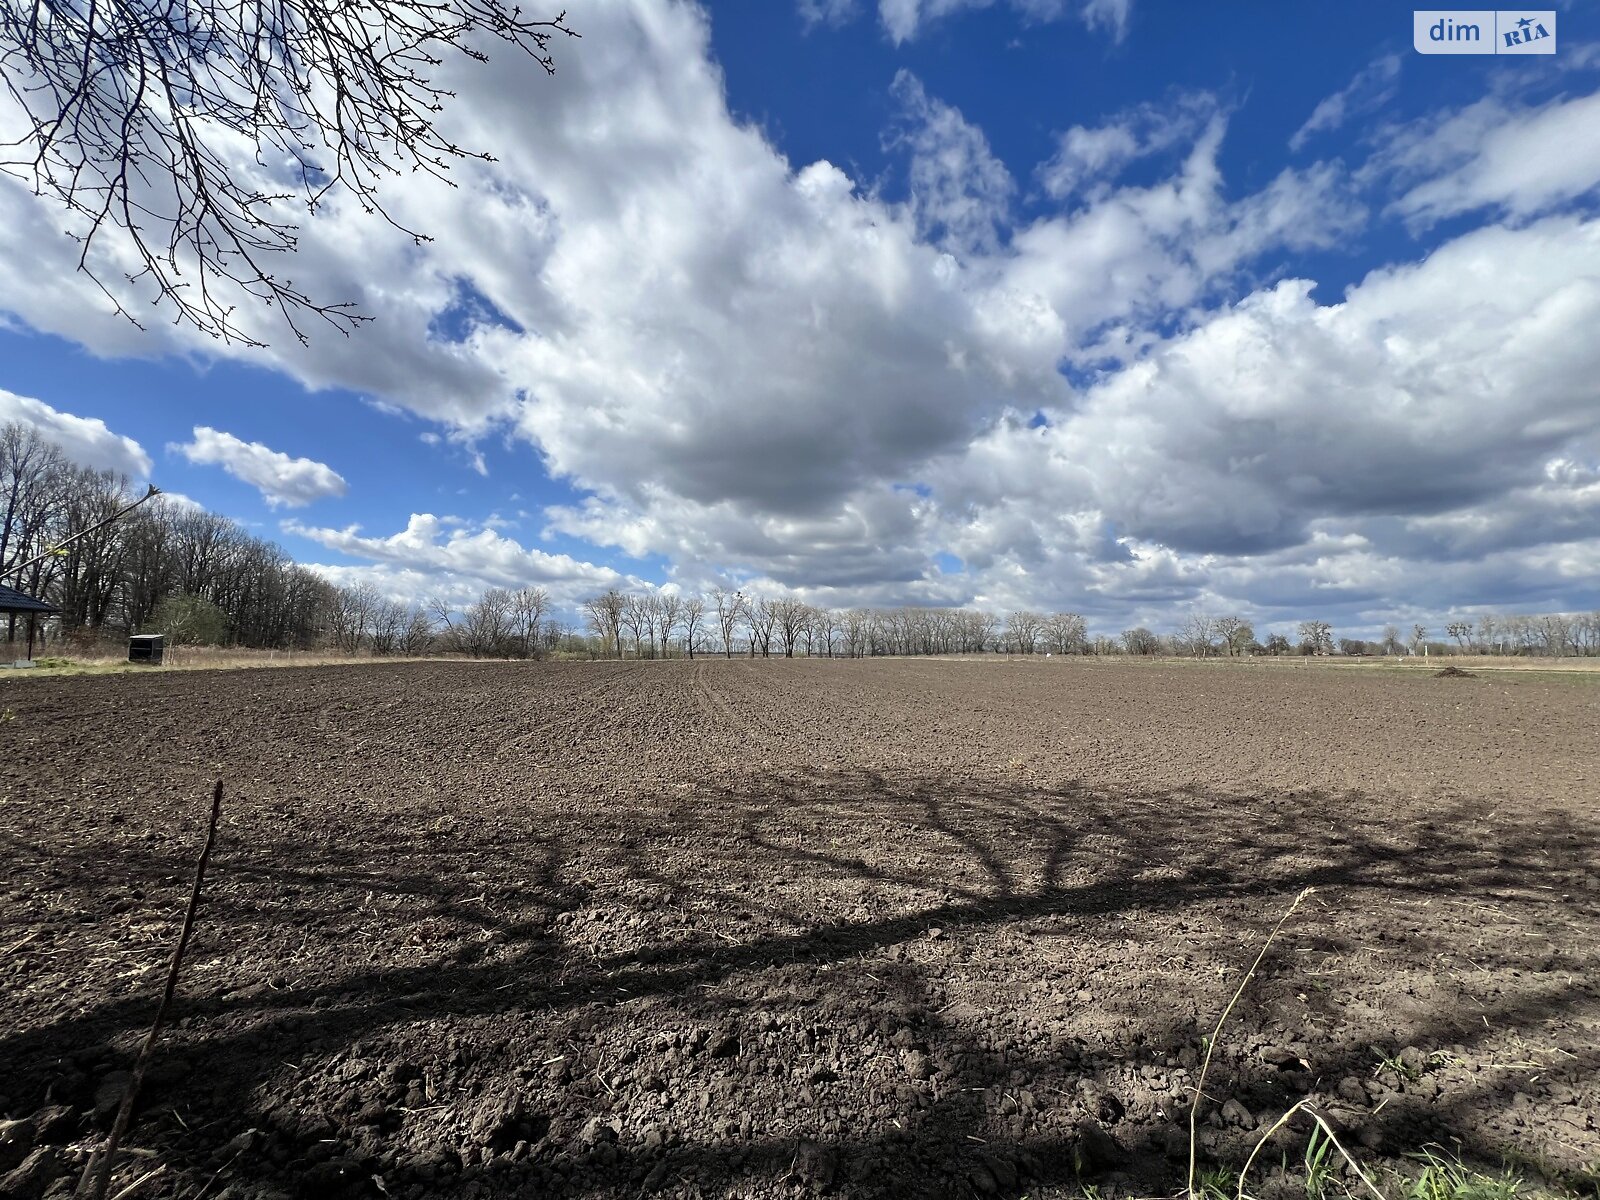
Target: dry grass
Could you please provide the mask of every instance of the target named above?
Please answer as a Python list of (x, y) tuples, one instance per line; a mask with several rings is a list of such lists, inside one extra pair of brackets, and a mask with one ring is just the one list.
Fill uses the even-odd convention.
[(31, 668), (6, 670), (0, 668), (0, 679), (44, 678), (77, 675), (91, 675), (177, 671), (374, 664), (425, 661), (421, 658), (333, 652), (209, 647), (186, 647), (168, 648), (160, 667), (127, 662), (125, 649), (107, 647), (85, 651), (73, 649), (60, 653), (40, 654)]
[[(1426, 1148), (1420, 1157), (1422, 1169), (1416, 1177), (1392, 1172), (1377, 1181), (1339, 1140), (1333, 1123), (1306, 1098), (1294, 1104), (1261, 1134), (1237, 1174), (1223, 1167), (1204, 1172), (1198, 1168), (1198, 1117), (1201, 1106), (1208, 1098), (1205, 1087), (1213, 1056), (1228, 1021), (1287, 923), (1315, 888), (1305, 888), (1295, 898), (1267, 936), (1205, 1043), (1205, 1051), (1189, 1111), (1188, 1184), (1180, 1200), (1257, 1200), (1251, 1188), (1251, 1173), (1264, 1149), (1298, 1115), (1312, 1122), (1312, 1137), (1304, 1149), (1304, 1189), (1307, 1200), (1349, 1200), (1370, 1195), (1375, 1200), (1516, 1200), (1520, 1196), (1557, 1196), (1578, 1194), (1530, 1188), (1508, 1167), (1497, 1176), (1485, 1175), (1435, 1147)], [(1361, 1189), (1348, 1180), (1333, 1181), (1330, 1170), (1335, 1152)], [(1282, 1160), (1285, 1172), (1289, 1170), (1287, 1155)], [(1093, 1200), (1099, 1193), (1085, 1193)]]
[[(1298, 656), (1195, 659), (1191, 657), (1149, 656), (1014, 656), (987, 654), (918, 657), (910, 661), (953, 661), (1056, 669), (1176, 666), (1200, 669), (1315, 670), (1347, 670), (1401, 672), (1429, 678), (1442, 666), (1469, 668), (1471, 672), (1499, 673), (1500, 680), (1558, 674), (1570, 680), (1586, 682), (1600, 679), (1600, 657), (1562, 658), (1462, 655), (1431, 657), (1306, 657)], [(90, 648), (40, 649), (34, 668), (10, 670), (0, 665), (0, 679), (160, 671), (323, 666), (449, 660), (476, 661), (458, 655), (378, 656), (318, 650), (286, 650), (204, 647), (168, 647), (161, 667), (127, 663), (125, 644), (117, 643)], [(586, 655), (556, 654), (556, 658), (588, 659)]]
[[(1600, 675), (1600, 656), (1572, 657), (1495, 656), (1489, 655), (1391, 656), (1312, 656), (1286, 655), (1277, 657), (1272, 656), (1195, 658), (1166, 656), (1114, 656), (1100, 661), (1201, 667), (1279, 670), (1349, 670), (1414, 672), (1420, 675), (1451, 665), (1474, 672), (1549, 673)], [(1076, 657), (1049, 661), (1076, 662)]]

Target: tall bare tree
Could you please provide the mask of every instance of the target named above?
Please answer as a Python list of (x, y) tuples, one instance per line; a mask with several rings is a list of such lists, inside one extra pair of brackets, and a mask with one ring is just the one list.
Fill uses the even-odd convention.
[(835, 644), (840, 635), (842, 626), (840, 615), (837, 611), (824, 607), (820, 607), (815, 610), (813, 621), (815, 637), (821, 648), (821, 653), (829, 659), (835, 656)]
[(549, 609), (550, 603), (549, 593), (543, 588), (534, 586), (524, 586), (511, 594), (510, 613), (514, 635), (518, 643), (520, 656), (528, 658), (536, 657), (540, 652), (539, 634), (541, 625)]
[(809, 620), (809, 607), (795, 597), (780, 597), (766, 602), (771, 621), (775, 624), (785, 658), (791, 658), (801, 631)]
[(623, 625), (633, 637), (635, 657), (643, 657), (643, 644), (646, 637), (653, 638), (654, 630), (654, 596), (630, 594), (625, 595), (621, 619)]
[(1567, 615), (1558, 613), (1540, 615), (1537, 622), (1537, 631), (1541, 649), (1545, 655), (1556, 657), (1564, 656), (1571, 651), (1573, 641), (1572, 634), (1573, 623)]
[(844, 613), (842, 620), (844, 642), (847, 656), (851, 658), (865, 657), (869, 649), (871, 623), (869, 614), (859, 609), (851, 609)]
[(416, 657), (427, 653), (433, 644), (435, 635), (434, 626), (427, 612), (420, 606), (415, 606), (410, 610), (398, 643), (399, 652), (410, 657)]
[(1478, 622), (1476, 632), (1479, 646), (1484, 653), (1498, 653), (1500, 649), (1499, 638), (1500, 628), (1497, 618), (1492, 614), (1481, 614)]
[(1218, 634), (1216, 618), (1210, 614), (1198, 611), (1189, 613), (1180, 624), (1178, 635), (1185, 651), (1194, 657), (1203, 658), (1212, 656), (1216, 651), (1216, 641)]
[(705, 633), (706, 601), (700, 596), (690, 596), (683, 599), (679, 621), (679, 627), (682, 632), (684, 649), (687, 657), (692, 661), (699, 644)]
[(34, 527), (41, 513), (48, 509), (45, 493), (59, 486), (58, 481), (67, 464), (59, 446), (43, 437), (33, 427), (12, 421), (0, 428), (0, 580), (10, 577), (17, 566), (44, 548), (38, 544), (39, 530)]
[(1243, 617), (1236, 615), (1227, 615), (1217, 618), (1215, 623), (1216, 633), (1221, 639), (1224, 650), (1231, 657), (1244, 655), (1256, 639), (1252, 624)]
[(746, 598), (744, 606), (744, 618), (750, 633), (750, 655), (754, 658), (757, 648), (763, 657), (769, 657), (776, 616), (772, 602), (760, 597)]
[(1300, 646), (1303, 653), (1332, 654), (1335, 644), (1331, 625), (1327, 622), (1313, 619), (1300, 622), (1298, 626), (1298, 635), (1301, 639)]
[(1050, 652), (1060, 655), (1085, 653), (1088, 647), (1085, 620), (1079, 613), (1052, 613), (1044, 620), (1043, 631), (1045, 643)]
[(712, 601), (725, 658), (732, 658), (735, 639), (734, 633), (742, 616), (747, 601), (740, 591), (729, 592), (719, 587), (712, 592)]
[(1030, 610), (1017, 610), (1008, 614), (1006, 620), (1006, 641), (1008, 649), (1019, 654), (1031, 654), (1035, 652), (1044, 624), (1043, 618), (1037, 613)]
[(670, 645), (673, 632), (679, 626), (682, 615), (683, 599), (677, 593), (664, 592), (654, 597), (653, 612), (656, 630), (659, 634), (660, 653), (663, 658), (670, 657)]
[(465, 650), (475, 657), (507, 657), (515, 638), (513, 594), (507, 589), (492, 587), (484, 592), (478, 601), (464, 609), (459, 627)]
[(1160, 652), (1160, 640), (1156, 634), (1143, 626), (1124, 631), (1121, 636), (1124, 649), (1130, 655), (1150, 656)]
[(615, 589), (610, 589), (599, 595), (587, 598), (581, 604), (589, 627), (614, 654), (619, 659), (622, 655), (621, 633), (623, 613), (627, 602), (625, 597)]
[(368, 626), (382, 603), (383, 598), (372, 584), (364, 583), (355, 587), (338, 589), (332, 611), (332, 631), (336, 646), (347, 653), (353, 653), (361, 647), (368, 633)]

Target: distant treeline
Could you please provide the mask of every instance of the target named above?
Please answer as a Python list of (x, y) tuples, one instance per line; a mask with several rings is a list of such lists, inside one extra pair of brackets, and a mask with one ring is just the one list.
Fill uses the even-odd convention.
[(491, 588), (459, 612), (436, 600), (424, 606), (386, 597), (370, 584), (344, 588), (295, 563), (282, 548), (227, 518), (168, 497), (157, 497), (116, 522), (67, 544), (72, 535), (93, 527), (135, 498), (126, 477), (73, 465), (60, 448), (29, 426), (15, 422), (0, 426), (0, 581), (60, 607), (62, 636), (89, 639), (135, 631), (163, 631), (176, 643), (338, 650), (386, 655), (463, 654), (481, 657), (660, 657), (701, 655), (861, 657), (934, 654), (1177, 655), (1196, 656), (1484, 653), (1534, 655), (1600, 654), (1600, 613), (1484, 616), (1447, 624), (1442, 630), (1388, 628), (1379, 641), (1337, 639), (1327, 621), (1301, 621), (1294, 638), (1275, 632), (1260, 640), (1245, 617), (1187, 613), (1167, 635), (1139, 627), (1114, 635), (1090, 635), (1082, 614), (911, 607), (831, 609), (792, 598), (718, 589), (705, 596), (607, 591), (582, 601), (580, 623), (563, 619), (543, 587)]
[(320, 637), (336, 590), (318, 575), (295, 564), (279, 546), (251, 535), (234, 521), (165, 497), (156, 497), (126, 517), (51, 554), (47, 551), (116, 512), (133, 498), (126, 477), (72, 464), (59, 447), (28, 426), (13, 422), (0, 427), (0, 581), (62, 608), (60, 623), (64, 631), (145, 629), (169, 597), (188, 597), (225, 616), (221, 637), (232, 643), (254, 646), (313, 646)]
[(1174, 633), (1160, 634), (1140, 626), (1115, 635), (1091, 634), (1081, 613), (1014, 610), (1003, 614), (981, 610), (914, 607), (833, 609), (811, 605), (791, 596), (765, 597), (740, 591), (715, 590), (707, 596), (607, 591), (583, 603), (589, 651), (606, 657), (683, 655), (867, 657), (964, 654), (1185, 656), (1208, 657), (1480, 653), (1559, 656), (1600, 654), (1600, 613), (1482, 616), (1471, 622), (1451, 622), (1442, 631), (1451, 641), (1430, 640), (1430, 630), (1417, 623), (1404, 638), (1397, 627), (1388, 626), (1380, 640), (1336, 639), (1331, 624), (1316, 619), (1299, 622), (1294, 637), (1274, 632), (1259, 640), (1249, 619), (1192, 612), (1182, 616)]

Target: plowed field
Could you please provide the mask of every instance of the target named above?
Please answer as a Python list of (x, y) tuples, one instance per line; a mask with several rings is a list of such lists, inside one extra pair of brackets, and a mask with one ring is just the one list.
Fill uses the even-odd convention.
[[(1286, 925), (1220, 1041), (1198, 1127), (1201, 1165), (1237, 1165), (1278, 1114), (1309, 1096), (1379, 1175), (1433, 1144), (1472, 1163), (1574, 1188), (1600, 1161), (1599, 684), (1586, 680), (1437, 679), (1429, 674), (1077, 662), (702, 662), (427, 664), (10, 681), (0, 691), (0, 1027), (0, 1193), (58, 1195), (107, 1125), (160, 994), (215, 776), (227, 780), (224, 820), (174, 1015), (145, 1086), (120, 1179), (139, 1197), (905, 1196), (1172, 1194), (1186, 1179), (1189, 1105), (1206, 1036), (1271, 928), (1303, 888), (1317, 888)], [(1252, 1189), (1269, 1195), (1284, 1158), (1294, 1167), (1307, 1132), (1295, 1121), (1263, 1156)]]

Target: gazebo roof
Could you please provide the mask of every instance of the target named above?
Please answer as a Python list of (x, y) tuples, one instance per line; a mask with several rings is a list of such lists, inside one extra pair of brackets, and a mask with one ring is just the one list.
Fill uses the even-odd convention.
[(53, 614), (61, 612), (59, 608), (7, 586), (0, 585), (0, 613), (28, 613)]

